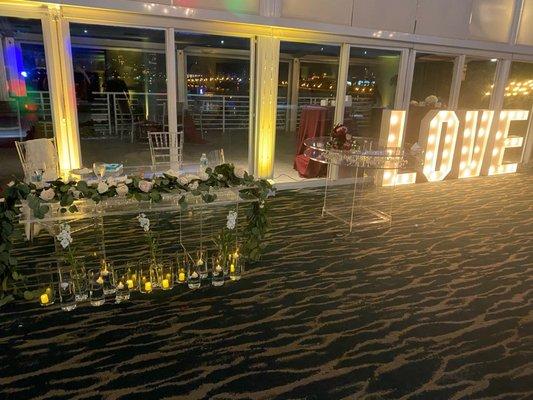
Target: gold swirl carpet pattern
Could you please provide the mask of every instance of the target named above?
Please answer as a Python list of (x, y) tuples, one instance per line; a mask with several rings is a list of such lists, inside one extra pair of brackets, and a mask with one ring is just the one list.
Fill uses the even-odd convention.
[[(242, 279), (219, 288), (204, 287), (194, 292), (180, 288), (147, 296), (136, 293), (129, 302), (118, 305), (107, 303), (98, 309), (85, 305), (68, 314), (58, 309), (45, 310), (34, 304), (13, 303), (0, 310), (0, 399), (444, 399), (533, 399), (533, 175), (531, 171), (519, 174), (398, 187), (395, 192), (394, 221), (391, 229), (364, 229), (348, 234), (346, 228), (331, 218), (321, 218), (322, 190), (281, 191), (270, 201), (271, 221), (264, 260), (248, 268)], [(106, 255), (115, 262), (144, 255), (147, 250), (134, 220), (108, 220), (105, 231)], [(24, 264), (53, 258), (54, 244), (46, 235), (30, 247), (21, 243), (17, 252)], [(172, 215), (155, 221), (165, 252), (177, 250), (179, 217)], [(183, 233), (184, 240), (196, 241), (198, 215), (189, 215), (180, 222), (192, 231)], [(82, 232), (75, 240), (88, 250), (97, 247), (99, 232)], [(203, 237), (217, 230), (205, 220)], [(223, 222), (227, 210), (220, 210), (217, 218)]]

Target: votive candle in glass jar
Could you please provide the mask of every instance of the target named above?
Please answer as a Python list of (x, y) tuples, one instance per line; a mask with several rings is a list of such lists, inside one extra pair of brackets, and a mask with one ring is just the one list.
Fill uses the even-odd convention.
[(125, 284), (130, 291), (135, 291), (139, 290), (138, 266), (138, 263), (134, 262), (128, 262), (126, 265), (127, 272), (126, 270), (127, 278)]
[(197, 259), (196, 263), (197, 267), (197, 270), (200, 276), (200, 279), (206, 279), (208, 276), (208, 270), (207, 263), (203, 258), (203, 252), (199, 251), (197, 255)]
[(218, 258), (214, 257), (212, 259), (212, 285), (218, 287), (218, 286), (222, 286), (224, 283), (224, 272), (222, 266), (221, 266)]
[(101, 265), (100, 274), (104, 282), (103, 285), (104, 294), (107, 295), (114, 294), (116, 290), (113, 277), (113, 265), (109, 260), (101, 259)]
[(104, 284), (104, 280), (100, 273), (99, 269), (94, 270), (90, 270), (88, 273), (89, 281), (89, 298), (91, 306), (100, 306), (105, 303)]
[(39, 296), (39, 301), (41, 306), (46, 307), (51, 305), (54, 304), (55, 300), (55, 292), (54, 288), (53, 283), (51, 283), (44, 288), (43, 288), (42, 292)]
[(162, 290), (171, 290), (174, 286), (174, 271), (173, 264), (171, 260), (167, 260), (160, 263), (161, 273), (161, 279), (160, 286)]
[(182, 262), (181, 260), (180, 262), (180, 257), (176, 255), (176, 271), (175, 278), (177, 283), (180, 284), (185, 284), (187, 281), (187, 269), (185, 263), (185, 255)]
[(150, 293), (154, 290), (155, 286), (155, 272), (153, 269), (152, 261), (143, 261), (139, 263), (138, 278), (139, 276), (139, 291), (146, 294)]
[(59, 283), (59, 294), (61, 309), (65, 311), (70, 311), (74, 310), (77, 306), (76, 302), (75, 289), (73, 281), (69, 278), (62, 278)]
[(188, 287), (191, 289), (195, 289), (200, 288), (201, 284), (201, 280), (200, 275), (198, 271), (198, 267), (196, 261), (195, 263), (194, 260), (187, 263), (187, 279)]
[[(117, 304), (130, 299), (130, 289), (128, 284), (129, 276), (127, 264), (126, 266), (114, 267), (113, 270), (114, 277), (113, 278), (116, 285), (115, 300)], [(133, 284), (131, 282), (131, 287)]]
[(242, 266), (243, 264), (239, 256), (238, 251), (237, 249), (230, 257), (229, 274), (230, 279), (234, 281), (240, 280), (242, 276), (242, 271), (243, 273)]

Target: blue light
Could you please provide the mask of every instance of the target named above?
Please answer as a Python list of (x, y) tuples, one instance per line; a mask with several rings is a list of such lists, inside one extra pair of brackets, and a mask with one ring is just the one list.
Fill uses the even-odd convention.
[(26, 78), (28, 77), (28, 73), (26, 71), (22, 71), (20, 72), (21, 76), (24, 76), (22, 77)]

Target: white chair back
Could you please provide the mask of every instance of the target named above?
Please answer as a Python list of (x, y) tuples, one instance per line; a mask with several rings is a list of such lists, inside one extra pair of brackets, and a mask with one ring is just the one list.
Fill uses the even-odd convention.
[(20, 142), (15, 142), (20, 161), (23, 169), (26, 182), (30, 182), (35, 170), (43, 170), (42, 181), (51, 181), (56, 180), (59, 176), (59, 170), (58, 155), (54, 140), (55, 139), (44, 138)]
[[(166, 166), (170, 165), (171, 168), (181, 168), (183, 160), (183, 150), (184, 134), (183, 130), (178, 132), (148, 132), (148, 135), (152, 166), (155, 172), (159, 166)], [(177, 165), (171, 165), (175, 163)]]

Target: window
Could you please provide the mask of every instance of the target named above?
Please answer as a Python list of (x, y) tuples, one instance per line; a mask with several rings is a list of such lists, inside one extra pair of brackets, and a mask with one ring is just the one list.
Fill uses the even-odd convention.
[[(175, 38), (178, 57), (177, 79), (178, 83), (178, 104), (178, 124), (184, 124), (185, 132), (184, 159), (186, 163), (198, 164), (202, 153), (206, 153), (209, 162), (213, 164), (219, 163), (218, 150), (223, 149), (226, 162), (231, 162), (240, 167), (248, 169), (248, 152), (250, 89), (250, 39), (246, 38), (181, 32), (175, 32)], [(185, 94), (179, 95), (180, 80), (187, 89)], [(185, 76), (180, 72), (179, 63), (186, 65)]]
[(282, 41), (280, 45), (280, 61), (279, 72), (277, 125), (274, 172), (274, 176), (277, 180), (295, 181), (305, 177), (309, 178), (322, 176), (325, 170), (319, 166), (312, 166), (306, 172), (298, 157), (303, 151), (303, 140), (308, 137), (328, 135), (333, 127), (340, 50), (340, 46), (287, 42)]
[[(0, 175), (0, 181), (11, 179), (13, 175), (22, 176), (22, 169), (15, 149), (14, 142), (42, 138), (54, 138), (47, 72), (41, 24), (41, 20), (4, 17), (0, 17), (0, 156), (3, 160)], [(34, 166), (40, 170), (44, 166)]]
[(380, 129), (381, 119), (383, 109), (392, 109), (394, 106), (400, 58), (400, 52), (396, 51), (351, 47), (350, 52), (350, 59), (347, 80), (346, 98), (344, 122), (351, 132), (357, 136), (378, 137)]
[(462, 73), (462, 79), (458, 103), (458, 109), (487, 109), (489, 106), (493, 90), (497, 63), (497, 59), (490, 60), (467, 57), (465, 63)]
[(76, 92), (82, 160), (85, 166), (91, 168), (94, 162), (122, 163), (125, 167), (140, 166), (147, 166), (151, 164), (147, 135), (150, 130), (163, 131), (166, 125), (166, 117), (164, 107), (166, 99), (165, 39), (163, 30), (80, 24), (71, 23), (70, 27), (75, 87)]
[[(533, 63), (513, 61), (510, 70), (508, 79), (505, 90), (503, 105), (503, 109), (514, 109), (531, 110), (533, 103)], [(509, 136), (526, 136), (528, 127), (528, 121), (515, 121), (510, 124)], [(507, 163), (520, 162), (523, 149), (523, 147), (519, 148), (509, 148), (505, 150), (503, 163)], [(529, 118), (533, 118), (530, 114)]]
[(409, 145), (418, 141), (420, 124), (423, 117), (427, 114), (429, 110), (436, 108), (448, 108), (449, 99), (453, 75), (455, 57), (444, 55), (421, 53), (417, 52), (415, 61), (412, 85), (411, 90), (411, 99), (409, 107), (405, 138), (404, 142)]

